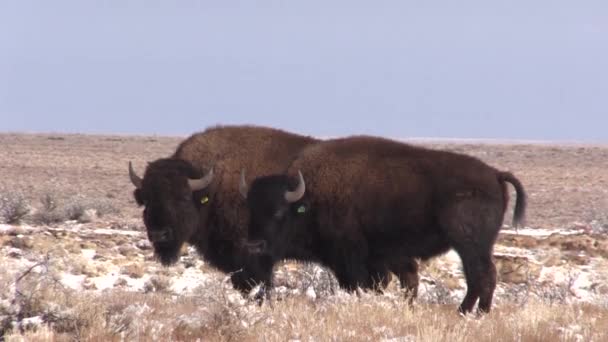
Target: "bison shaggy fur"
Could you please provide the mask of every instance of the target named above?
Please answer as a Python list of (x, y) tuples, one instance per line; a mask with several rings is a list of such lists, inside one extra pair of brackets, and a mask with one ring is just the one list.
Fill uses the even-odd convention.
[[(251, 252), (269, 256), (273, 262), (285, 258), (317, 261), (329, 267), (342, 285), (348, 288), (354, 284), (366, 287), (374, 273), (382, 274), (384, 269), (395, 260), (427, 259), (454, 249), (461, 258), (467, 285), (467, 293), (459, 308), (459, 312), (470, 313), (479, 298), (479, 312), (489, 312), (496, 283), (496, 271), (492, 258), (492, 250), (502, 224), (508, 201), (507, 182), (514, 186), (517, 196), (514, 212), (514, 225), (520, 224), (524, 218), (526, 199), (522, 183), (510, 173), (498, 170), (471, 156), (445, 151), (428, 149), (377, 137), (357, 136), (325, 141), (304, 148), (285, 172), (256, 178), (247, 189), (247, 203), (250, 211), (249, 228), (249, 247)], [(404, 268), (403, 261), (397, 265)]]
[[(234, 287), (246, 293), (257, 283), (269, 281), (272, 271), (270, 262), (263, 257), (251, 257), (241, 243), (246, 237), (247, 211), (239, 193), (238, 184), (240, 169), (245, 168), (252, 176), (283, 172), (295, 156), (303, 147), (316, 141), (310, 137), (293, 134), (277, 129), (252, 126), (216, 126), (192, 135), (181, 143), (172, 155), (149, 163), (142, 178), (138, 177), (130, 167), (131, 180), (136, 186), (134, 196), (138, 204), (144, 206), (143, 219), (156, 256), (162, 264), (169, 265), (177, 262), (182, 246), (186, 243), (193, 245), (208, 263), (223, 272), (232, 273), (231, 278)], [(204, 178), (205, 174), (213, 180), (203, 188), (192, 191), (189, 180)]]

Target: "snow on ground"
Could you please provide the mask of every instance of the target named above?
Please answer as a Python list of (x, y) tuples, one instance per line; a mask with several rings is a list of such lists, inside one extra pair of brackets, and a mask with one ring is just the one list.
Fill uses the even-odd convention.
[[(100, 223), (90, 224), (77, 224), (72, 222), (59, 227), (41, 227), (0, 225), (0, 237), (3, 244), (0, 250), (0, 258), (5, 259), (3, 273), (14, 279), (43, 258), (43, 253), (37, 250), (38, 246), (37, 239), (59, 236), (54, 245), (65, 248), (65, 267), (58, 270), (60, 283), (73, 290), (97, 292), (115, 289), (142, 292), (152, 291), (159, 286), (165, 286), (167, 290), (177, 294), (193, 292), (198, 287), (225, 281), (227, 276), (216, 271), (206, 265), (190, 246), (178, 264), (171, 267), (163, 267), (153, 259), (151, 249), (143, 231), (113, 229)], [(524, 259), (532, 266), (540, 268), (539, 276), (530, 280), (542, 284), (550, 284), (566, 288), (574, 301), (593, 301), (598, 297), (598, 286), (607, 282), (608, 261), (601, 257), (592, 257), (585, 263), (580, 264), (568, 262), (561, 253), (562, 262), (552, 265), (544, 265), (547, 255), (555, 252), (545, 248), (526, 248), (517, 246), (496, 244), (494, 256), (502, 259), (517, 258)], [(432, 259), (434, 271), (421, 268), (421, 279), (418, 297), (425, 298), (435, 296), (440, 282), (448, 284), (449, 296), (454, 302), (459, 302), (465, 294), (466, 285), (459, 256), (456, 252), (450, 251), (442, 256)], [(276, 271), (277, 284), (276, 293), (284, 295), (302, 294), (315, 299), (319, 294), (314, 282), (323, 281), (322, 268), (315, 266), (294, 286), (294, 281), (280, 280), (294, 278), (298, 266), (289, 263)], [(527, 236), (541, 240), (554, 234), (569, 236), (583, 234), (583, 230), (539, 229), (528, 227), (517, 230), (503, 229), (500, 233)], [(17, 248), (15, 243), (6, 243), (12, 239), (34, 239), (28, 247)], [(507, 293), (512, 284), (498, 282), (497, 295)], [(71, 242), (83, 247), (68, 248)], [(42, 272), (38, 268), (31, 272)], [(70, 233), (62, 235), (56, 233)]]
[(534, 237), (544, 237), (549, 236), (553, 234), (568, 235), (572, 235), (581, 234), (585, 232), (583, 229), (570, 229), (568, 230), (556, 228), (556, 229), (533, 228), (529, 227), (518, 229), (501, 229), (500, 233), (505, 234), (522, 235)]

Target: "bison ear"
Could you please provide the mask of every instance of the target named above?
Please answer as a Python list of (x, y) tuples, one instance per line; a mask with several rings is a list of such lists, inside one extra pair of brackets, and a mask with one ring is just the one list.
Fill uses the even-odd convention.
[(135, 189), (133, 193), (136, 203), (141, 206), (142, 205), (144, 205), (144, 201), (143, 196), (141, 189)]

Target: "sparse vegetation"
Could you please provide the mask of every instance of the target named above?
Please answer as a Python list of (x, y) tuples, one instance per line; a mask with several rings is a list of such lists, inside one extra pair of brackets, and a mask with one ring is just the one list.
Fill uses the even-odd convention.
[(29, 204), (27, 200), (23, 194), (16, 192), (1, 190), (0, 193), (0, 222), (4, 223), (13, 224), (18, 223), (30, 212), (30, 208)]
[(108, 198), (92, 199), (81, 196), (73, 196), (64, 201), (59, 200), (59, 196), (49, 193), (45, 193), (40, 199), (41, 206), (32, 216), (31, 221), (35, 224), (54, 224), (64, 222), (68, 220), (74, 220), (83, 223), (91, 222), (97, 218), (105, 215), (118, 213), (118, 209), (112, 204)]
[[(340, 290), (332, 274), (314, 264), (282, 265), (276, 275), (277, 286), (272, 306), (241, 298), (224, 275), (207, 266), (192, 252), (175, 267), (160, 267), (153, 257), (150, 244), (142, 231), (141, 210), (133, 202), (126, 166), (129, 159), (143, 167), (145, 161), (170, 153), (181, 138), (133, 138), (107, 139), (77, 135), (54, 138), (24, 135), (18, 141), (12, 136), (0, 134), (0, 159), (4, 161), (0, 183), (0, 222), (8, 224), (0, 232), (0, 340), (13, 341), (199, 340), (210, 341), (360, 340), (387, 341), (599, 341), (608, 340), (608, 255), (605, 251), (608, 204), (605, 200), (605, 185), (608, 181), (604, 161), (608, 156), (607, 148), (584, 149), (522, 145), (434, 145), (439, 148), (456, 148), (502, 167), (517, 171), (532, 196), (528, 223), (534, 227), (584, 230), (580, 236), (541, 238), (523, 235), (502, 236), (499, 247), (533, 256), (543, 271), (526, 275), (520, 283), (506, 283), (507, 277), (501, 277), (493, 311), (485, 317), (456, 315), (456, 307), (462, 297), (462, 275), (442, 261), (434, 259), (421, 267), (420, 296), (410, 308), (394, 278), (383, 296), (370, 293), (349, 296)], [(579, 274), (568, 269), (598, 269), (596, 276), (579, 279)], [(208, 281), (199, 282), (186, 276), (196, 271), (203, 273)], [(12, 197), (12, 214), (4, 214), (6, 197)], [(574, 291), (582, 286), (590, 297), (583, 298)], [(529, 266), (513, 272), (531, 272)], [(186, 285), (200, 287), (177, 290)], [(28, 223), (50, 225), (30, 227)], [(88, 223), (87, 210), (94, 222)], [(556, 274), (555, 278), (547, 277), (547, 272)]]
[[(39, 317), (40, 323), (31, 320), (22, 320), (14, 327), (4, 318), (7, 340), (22, 338), (28, 340), (110, 340), (115, 339), (138, 340), (181, 340), (232, 341), (340, 340), (451, 341), (544, 341), (549, 340), (572, 341), (600, 341), (608, 338), (608, 309), (588, 304), (561, 305), (532, 301), (522, 307), (506, 303), (499, 304), (492, 314), (480, 318), (458, 316), (452, 306), (422, 303), (413, 308), (397, 295), (380, 296), (364, 293), (358, 297), (343, 294), (314, 300), (303, 295), (288, 297), (270, 306), (241, 301), (226, 283), (214, 282), (187, 295), (174, 296), (169, 292), (155, 291), (145, 294), (117, 290), (96, 295), (77, 293), (62, 287), (54, 287), (52, 292), (41, 292), (42, 285), (57, 285), (48, 272), (37, 273), (31, 272), (26, 277), (27, 289), (33, 291), (34, 296), (17, 295), (17, 306), (24, 317)], [(20, 316), (14, 311), (11, 318)], [(19, 286), (25, 292), (26, 284)]]
[(144, 288), (144, 292), (148, 293), (149, 292), (159, 292), (168, 291), (169, 288), (171, 284), (171, 279), (168, 277), (160, 275), (156, 275), (152, 277), (145, 283)]

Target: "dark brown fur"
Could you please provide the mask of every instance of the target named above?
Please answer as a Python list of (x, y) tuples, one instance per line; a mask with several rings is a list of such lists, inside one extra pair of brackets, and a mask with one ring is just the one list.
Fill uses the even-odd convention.
[[(250, 240), (265, 240), (267, 253), (275, 259), (286, 257), (319, 261), (332, 269), (341, 283), (365, 285), (377, 265), (385, 265), (401, 258), (430, 258), (454, 248), (462, 259), (468, 287), (466, 297), (459, 308), (460, 312), (470, 312), (479, 297), (479, 311), (489, 312), (496, 281), (496, 271), (491, 258), (492, 250), (503, 220), (507, 201), (505, 182), (513, 184), (517, 193), (513, 224), (521, 223), (525, 212), (525, 195), (522, 185), (512, 174), (500, 171), (473, 157), (444, 151), (432, 150), (374, 137), (361, 136), (327, 141), (306, 147), (288, 169), (289, 177), (278, 175), (258, 178), (251, 184), (248, 200), (251, 216), (249, 227)], [(295, 187), (297, 170), (302, 170), (306, 185), (306, 192), (300, 201), (290, 204), (282, 197), (284, 192)], [(300, 206), (306, 207), (305, 213), (297, 213)]]
[[(150, 163), (143, 178), (143, 188), (134, 192), (139, 204), (145, 204), (144, 221), (149, 231), (171, 228), (172, 241), (154, 243), (155, 252), (161, 261), (167, 265), (176, 262), (181, 245), (186, 242), (193, 244), (211, 265), (224, 272), (237, 272), (232, 277), (234, 287), (246, 292), (257, 282), (266, 281), (271, 272), (263, 258), (249, 258), (242, 247), (241, 241), (246, 238), (246, 228), (247, 212), (238, 189), (238, 182), (241, 169), (245, 168), (251, 177), (265, 174), (282, 172), (301, 148), (317, 140), (310, 137), (302, 136), (275, 129), (251, 126), (216, 126), (191, 136), (181, 143), (171, 157)], [(212, 166), (215, 174), (213, 182), (206, 189), (192, 193), (192, 202), (182, 200), (189, 195), (186, 179), (203, 176)], [(204, 204), (199, 201), (205, 196), (209, 200)]]

